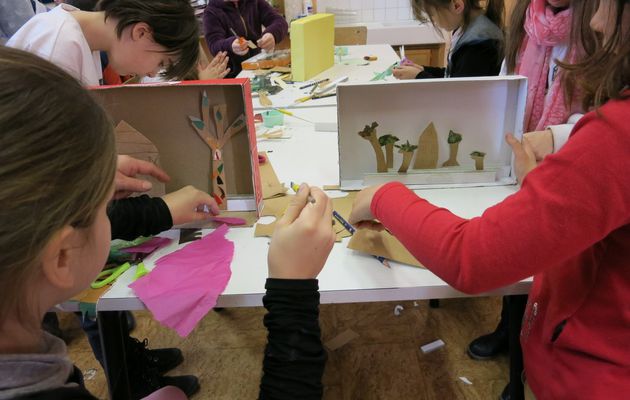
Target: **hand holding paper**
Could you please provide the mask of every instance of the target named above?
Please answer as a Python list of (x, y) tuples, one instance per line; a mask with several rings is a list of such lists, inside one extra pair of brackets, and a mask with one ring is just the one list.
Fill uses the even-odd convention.
[[(178, 225), (190, 222), (207, 219), (212, 215), (219, 215), (219, 208), (215, 200), (209, 194), (199, 190), (194, 187), (189, 185), (175, 192), (169, 193), (162, 197), (169, 208), (174, 225)], [(211, 215), (208, 215), (205, 210), (209, 211)]]
[(235, 54), (243, 56), (244, 55), (249, 51), (249, 49), (246, 42), (243, 38), (239, 37), (236, 37), (234, 41), (232, 43), (232, 50)]
[(152, 184), (145, 180), (136, 178), (136, 175), (144, 175), (151, 176), (162, 182), (167, 182), (171, 178), (161, 168), (150, 162), (136, 159), (126, 155), (119, 155), (117, 161), (117, 169), (115, 179), (115, 188), (114, 199), (118, 199), (127, 197), (135, 192), (145, 192), (151, 190)]
[(274, 36), (270, 33), (265, 33), (257, 42), (258, 47), (259, 47), (268, 53), (273, 51), (275, 47), (275, 40)]
[(402, 65), (393, 68), (392, 72), (395, 78), (402, 80), (415, 79), (418, 74), (424, 70), (423, 67), (419, 66), (415, 64), (411, 65), (407, 64), (400, 64)]
[[(268, 253), (269, 278), (288, 279), (314, 279), (322, 269), (334, 244), (336, 235), (332, 225), (332, 202), (323, 191), (318, 188), (309, 188), (307, 184), (302, 184), (297, 194), (292, 200), (282, 218), (277, 222)], [(314, 203), (308, 202), (309, 194), (315, 199)]]
[(370, 227), (364, 222), (371, 222), (375, 218), (371, 210), (371, 205), (373, 198), (376, 193), (383, 185), (375, 185), (362, 190), (356, 195), (348, 222), (351, 224), (361, 228)]

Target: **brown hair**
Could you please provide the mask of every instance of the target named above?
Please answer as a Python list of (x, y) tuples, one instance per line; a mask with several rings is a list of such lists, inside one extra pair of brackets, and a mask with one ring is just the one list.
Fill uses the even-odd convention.
[[(504, 12), (504, 0), (463, 0), (464, 4), (464, 11), (463, 15), (464, 19), (463, 29), (465, 30), (470, 23), (471, 17), (472, 10), (484, 10), (483, 4), (485, 4), (485, 16), (496, 25), (503, 30), (504, 26), (503, 18)], [(423, 22), (429, 22), (435, 25), (431, 16), (431, 12), (438, 9), (447, 9), (454, 0), (411, 0), (412, 11), (416, 20)]]
[(26, 285), (37, 273), (41, 252), (54, 234), (67, 225), (85, 229), (93, 224), (98, 208), (109, 193), (115, 172), (116, 158), (112, 124), (103, 110), (77, 80), (56, 66), (34, 55), (18, 50), (0, 46), (0, 303), (0, 327), (10, 311), (23, 316), (22, 310), (30, 309), (29, 301), (33, 294), (26, 293)]
[(112, 18), (116, 20), (117, 24), (116, 29), (117, 35), (120, 39), (125, 28), (141, 22), (145, 23), (151, 28), (154, 41), (158, 44), (166, 48), (166, 53), (176, 56), (178, 60), (167, 68), (162, 75), (168, 79), (183, 79), (192, 70), (196, 68), (199, 55), (199, 31), (198, 24), (189, 0), (101, 0), (97, 5), (97, 10), (105, 12), (105, 19)]
[(630, 83), (630, 42), (627, 38), (628, 27), (623, 27), (623, 16), (626, 5), (630, 4), (630, 0), (610, 0), (616, 8), (616, 16), (614, 30), (612, 36), (606, 39), (604, 43), (599, 45), (594, 44), (592, 29), (588, 25), (595, 10), (592, 4), (588, 7), (581, 8), (578, 13), (581, 23), (580, 45), (585, 49), (586, 56), (582, 61), (572, 65), (568, 64), (560, 64), (566, 71), (565, 83), (567, 92), (572, 94), (578, 87), (583, 93), (583, 106), (586, 111), (592, 107), (599, 107), (611, 99), (618, 99), (630, 97), (622, 92)]
[[(571, 0), (570, 6), (572, 10), (572, 16), (571, 29), (568, 54), (576, 49), (581, 53), (587, 52), (595, 46), (595, 36), (589, 27), (589, 21), (597, 2), (586, 0)], [(506, 37), (505, 61), (508, 74), (515, 74), (517, 59), (520, 52), (526, 34), (524, 24), (525, 26), (526, 16), (531, 0), (518, 0), (512, 11)]]

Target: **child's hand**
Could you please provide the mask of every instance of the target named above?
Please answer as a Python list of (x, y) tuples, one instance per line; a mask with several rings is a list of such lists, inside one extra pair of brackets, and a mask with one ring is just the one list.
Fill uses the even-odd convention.
[[(307, 184), (302, 184), (297, 194), (292, 200), (282, 218), (277, 222), (268, 253), (269, 278), (286, 279), (315, 279), (322, 269), (334, 244), (336, 236), (332, 223), (332, 202), (320, 188), (309, 188)], [(314, 204), (308, 201), (309, 194), (315, 199)]]
[(511, 147), (515, 157), (514, 163), (515, 167), (515, 172), (518, 182), (522, 183), (526, 175), (537, 166), (536, 159), (532, 148), (527, 138), (523, 138), (523, 142), (519, 142), (512, 134), (506, 134), (506, 141)]
[[(366, 188), (360, 191), (355, 198), (350, 216), (348, 222), (353, 225), (360, 226), (362, 222), (369, 222), (375, 219), (371, 211), (371, 206), (372, 200), (377, 191), (381, 188), (382, 185), (377, 185)], [(363, 224), (367, 226), (371, 224)]]
[(227, 66), (229, 59), (226, 52), (219, 52), (205, 68), (200, 66), (198, 70), (198, 76), (199, 80), (223, 79), (230, 71), (230, 68), (227, 68)]
[(245, 40), (243, 40), (239, 37), (237, 37), (232, 43), (232, 51), (236, 54), (242, 56), (248, 53), (249, 49)]
[(135, 192), (145, 192), (151, 190), (152, 186), (151, 182), (141, 179), (136, 178), (137, 174), (151, 176), (162, 182), (166, 182), (171, 179), (161, 168), (150, 162), (141, 160), (125, 155), (119, 155), (117, 159), (117, 169), (115, 177), (115, 190), (113, 198), (118, 199), (127, 197)]
[(553, 135), (550, 129), (547, 129), (543, 131), (537, 131), (529, 132), (524, 134), (524, 138), (526, 138), (530, 145), (537, 161), (542, 161), (544, 157), (552, 153), (554, 145), (553, 140)]
[(257, 46), (261, 48), (263, 50), (269, 53), (269, 52), (273, 52), (276, 43), (275, 40), (274, 36), (270, 33), (265, 33), (257, 42)]
[[(194, 187), (189, 185), (177, 191), (164, 195), (162, 198), (169, 208), (174, 225), (179, 225), (195, 221), (199, 221), (207, 219), (212, 216), (219, 214), (219, 208), (215, 200), (209, 194), (199, 190)], [(204, 211), (206, 207), (210, 214)]]
[(422, 66), (414, 65), (403, 65), (401, 66), (395, 67), (392, 71), (395, 78), (403, 80), (411, 79), (415, 79), (418, 74), (424, 70)]

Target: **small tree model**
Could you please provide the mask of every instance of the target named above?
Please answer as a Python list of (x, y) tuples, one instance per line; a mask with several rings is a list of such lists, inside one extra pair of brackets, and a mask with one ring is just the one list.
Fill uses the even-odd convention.
[(462, 135), (451, 130), (450, 131), (447, 140), (449, 147), (450, 154), (449, 155), (449, 159), (442, 164), (443, 167), (456, 166), (460, 165), (457, 160), (458, 147), (460, 142), (462, 141)]
[(371, 144), (375, 153), (377, 164), (377, 172), (381, 173), (383, 172), (387, 172), (387, 166), (383, 152), (377, 136), (376, 127), (378, 127), (378, 122), (374, 122), (370, 125), (366, 125), (364, 129), (358, 133), (361, 137), (369, 141)]
[(486, 154), (486, 153), (478, 151), (473, 151), (470, 155), (473, 160), (475, 160), (475, 166), (476, 170), (483, 170), (484, 168), (484, 158)]
[(399, 149), (399, 153), (403, 154), (403, 161), (398, 171), (400, 173), (406, 173), (413, 157), (414, 152), (419, 146), (409, 144), (408, 139), (405, 144), (399, 145), (394, 146)]
[(201, 107), (202, 120), (196, 117), (190, 116), (189, 117), (193, 127), (199, 136), (208, 146), (212, 152), (212, 172), (211, 181), (212, 195), (221, 209), (227, 209), (227, 183), (225, 179), (224, 161), (222, 154), (222, 149), (227, 142), (238, 132), (246, 127), (244, 113), (237, 117), (228, 127), (226, 124), (227, 108), (226, 104), (221, 104), (213, 106), (211, 115), (209, 100), (206, 92), (202, 92)]
[(385, 146), (387, 168), (393, 168), (393, 152), (394, 144), (401, 139), (393, 135), (387, 134), (379, 137), (379, 143), (381, 146)]

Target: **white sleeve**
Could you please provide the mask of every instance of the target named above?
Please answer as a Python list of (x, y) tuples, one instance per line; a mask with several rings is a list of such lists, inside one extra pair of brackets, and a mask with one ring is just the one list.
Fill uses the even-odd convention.
[(555, 153), (566, 144), (572, 131), (574, 126), (584, 114), (577, 113), (570, 116), (566, 124), (554, 125), (547, 127), (551, 130), (553, 139), (553, 153)]

